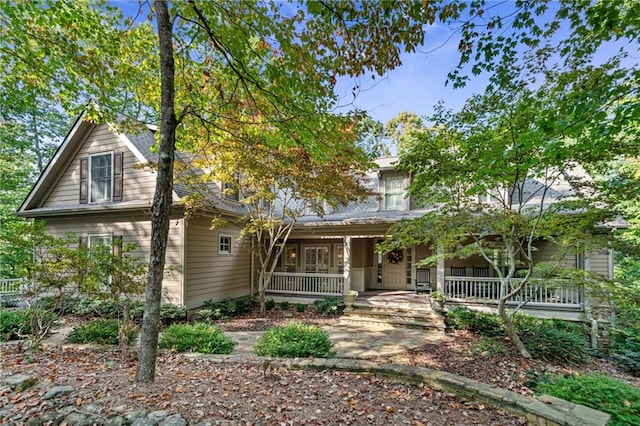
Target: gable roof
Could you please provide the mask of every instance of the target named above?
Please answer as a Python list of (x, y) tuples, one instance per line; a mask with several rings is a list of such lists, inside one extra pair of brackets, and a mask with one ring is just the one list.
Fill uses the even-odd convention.
[[(68, 133), (33, 186), (17, 212), (19, 216), (33, 217), (72, 214), (80, 212), (113, 211), (131, 209), (148, 208), (148, 203), (132, 202), (117, 202), (105, 204), (77, 204), (65, 206), (41, 207), (45, 201), (62, 177), (69, 164), (75, 157), (80, 150), (83, 144), (97, 125), (86, 119), (86, 114), (82, 113), (76, 120)], [(157, 155), (152, 151), (156, 143), (154, 134), (156, 130), (154, 126), (143, 125), (138, 133), (117, 133), (113, 132), (141, 164), (157, 163)], [(243, 213), (243, 206), (219, 197), (219, 187), (209, 184), (208, 193), (215, 208), (237, 213)], [(173, 203), (178, 203), (190, 192), (183, 184), (175, 183), (173, 191)], [(190, 164), (190, 156), (184, 153), (175, 152), (176, 161), (181, 161), (186, 164)]]

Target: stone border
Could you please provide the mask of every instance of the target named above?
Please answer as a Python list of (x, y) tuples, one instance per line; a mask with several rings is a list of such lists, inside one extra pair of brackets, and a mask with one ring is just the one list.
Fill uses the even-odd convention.
[(488, 403), (515, 414), (525, 416), (532, 425), (549, 426), (603, 426), (608, 424), (611, 415), (591, 408), (546, 395), (538, 397), (530, 397), (464, 377), (441, 371), (421, 367), (393, 364), (380, 364), (370, 361), (338, 358), (330, 359), (305, 359), (261, 358), (240, 360), (233, 356), (223, 356), (190, 354), (195, 357), (204, 358), (215, 363), (234, 364), (240, 362), (263, 366), (264, 370), (281, 367), (290, 369), (342, 371), (374, 376), (391, 380), (413, 383), (424, 383), (434, 388)]

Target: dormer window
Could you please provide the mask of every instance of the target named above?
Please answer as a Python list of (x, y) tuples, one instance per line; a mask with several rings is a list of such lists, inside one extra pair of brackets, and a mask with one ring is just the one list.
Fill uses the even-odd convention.
[(384, 178), (384, 210), (397, 210), (405, 208), (404, 190), (405, 180), (403, 175), (389, 175)]
[(238, 186), (234, 183), (225, 183), (224, 185), (223, 196), (225, 199), (233, 201), (240, 201), (240, 192)]

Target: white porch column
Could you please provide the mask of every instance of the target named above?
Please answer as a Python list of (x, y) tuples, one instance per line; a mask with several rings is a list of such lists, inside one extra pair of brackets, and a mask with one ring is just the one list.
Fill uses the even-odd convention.
[(351, 288), (351, 237), (343, 237), (344, 251), (343, 267), (344, 287), (344, 293), (346, 294)]
[[(444, 259), (440, 258), (437, 263), (436, 278), (436, 291), (443, 292), (444, 294), (445, 274), (445, 263)], [(442, 249), (438, 247), (438, 252), (441, 253)]]

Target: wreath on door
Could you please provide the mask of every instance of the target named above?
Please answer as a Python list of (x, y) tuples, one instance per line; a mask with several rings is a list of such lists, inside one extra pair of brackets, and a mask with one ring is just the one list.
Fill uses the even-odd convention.
[(387, 261), (391, 264), (400, 264), (403, 260), (403, 251), (398, 249), (392, 251), (387, 254)]

